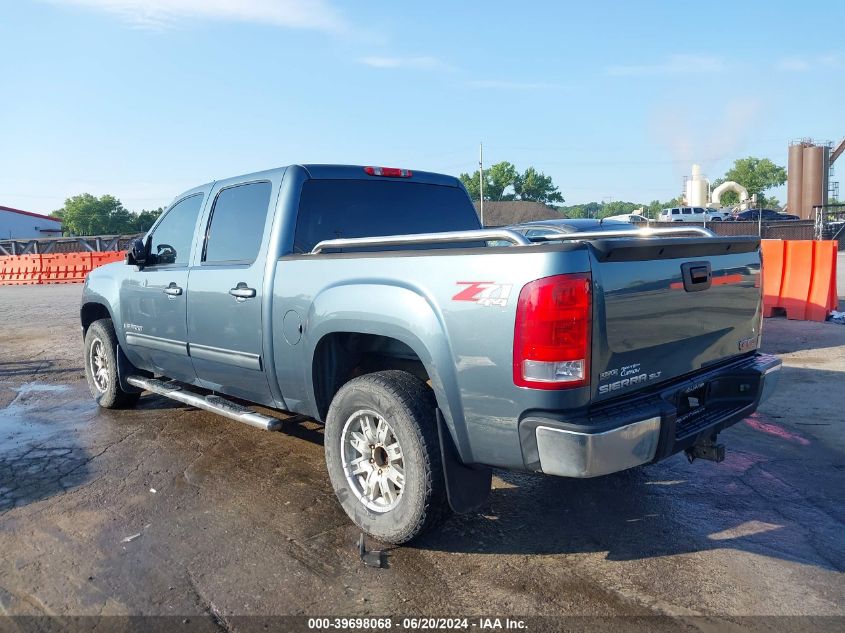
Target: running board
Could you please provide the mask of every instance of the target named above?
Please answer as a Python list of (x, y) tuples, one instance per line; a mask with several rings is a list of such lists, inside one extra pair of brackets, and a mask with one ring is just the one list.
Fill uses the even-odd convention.
[(268, 431), (279, 431), (282, 425), (282, 420), (260, 414), (248, 408), (232, 402), (216, 395), (210, 395), (204, 396), (188, 391), (183, 387), (175, 383), (162, 381), (157, 379), (134, 376), (130, 376), (125, 380), (130, 385), (189, 405), (197, 408), (212, 412), (237, 421)]

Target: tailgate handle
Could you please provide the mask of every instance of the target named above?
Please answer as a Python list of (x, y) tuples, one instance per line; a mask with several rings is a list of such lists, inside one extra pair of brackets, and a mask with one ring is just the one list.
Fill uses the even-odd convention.
[(711, 266), (709, 261), (703, 262), (689, 262), (681, 265), (682, 274), (685, 291), (690, 292), (702, 291), (710, 288), (712, 280)]

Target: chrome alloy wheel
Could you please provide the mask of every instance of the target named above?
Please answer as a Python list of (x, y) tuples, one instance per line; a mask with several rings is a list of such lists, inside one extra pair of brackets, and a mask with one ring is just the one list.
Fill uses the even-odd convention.
[(101, 392), (106, 392), (109, 387), (109, 361), (105, 346), (101, 339), (97, 338), (92, 342), (89, 355), (89, 363), (91, 372), (96, 388)]
[(387, 421), (373, 410), (359, 410), (352, 414), (345, 423), (341, 435), (342, 462), (344, 473), (351, 489), (359, 501), (369, 509), (381, 513), (390, 511), (398, 505), (405, 483), (403, 453), (397, 438)]

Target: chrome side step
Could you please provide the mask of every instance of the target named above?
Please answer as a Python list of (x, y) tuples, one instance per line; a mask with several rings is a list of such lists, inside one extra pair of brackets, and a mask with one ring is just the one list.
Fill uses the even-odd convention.
[(209, 395), (205, 396), (188, 391), (180, 385), (156, 379), (133, 376), (128, 376), (125, 381), (130, 385), (189, 405), (265, 430), (272, 431), (280, 430), (283, 422), (279, 419), (266, 416), (216, 395)]

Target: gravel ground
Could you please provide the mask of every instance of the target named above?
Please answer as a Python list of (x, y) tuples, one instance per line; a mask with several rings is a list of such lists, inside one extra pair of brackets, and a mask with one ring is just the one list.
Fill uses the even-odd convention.
[[(440, 531), (412, 545), (390, 550), (388, 570), (363, 567), (355, 549), (358, 534), (335, 501), (324, 467), (321, 429), (316, 423), (291, 421), (281, 433), (267, 433), (154, 396), (145, 396), (137, 409), (119, 412), (97, 410), (85, 387), (77, 313), (81, 286), (0, 287), (0, 613), (15, 615), (166, 615), (209, 619), (217, 629), (239, 630), (244, 615), (479, 614), (721, 617), (740, 624), (747, 615), (845, 615), (845, 430), (845, 326), (769, 319), (764, 326), (764, 348), (784, 359), (780, 390), (757, 414), (721, 435), (728, 451), (725, 463), (687, 462), (683, 454), (647, 468), (584, 481), (498, 472), (490, 500), (480, 512), (451, 519)], [(694, 617), (681, 627), (709, 628)]]

